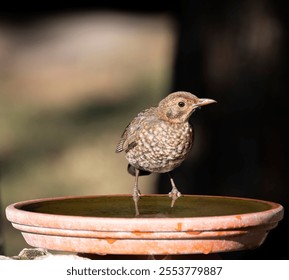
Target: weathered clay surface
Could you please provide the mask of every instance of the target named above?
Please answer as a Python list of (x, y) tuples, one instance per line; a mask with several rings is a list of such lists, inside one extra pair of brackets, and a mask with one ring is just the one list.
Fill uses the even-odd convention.
[(130, 210), (131, 196), (104, 196), (43, 199), (21, 202), (8, 206), (6, 210), (7, 217), (14, 227), (22, 232), (24, 238), (29, 245), (54, 250), (103, 255), (109, 254), (132, 255), (170, 255), (193, 254), (206, 254), (258, 248), (264, 241), (270, 230), (274, 228), (283, 217), (283, 207), (276, 203), (257, 200), (225, 197), (187, 196), (179, 198), (172, 210), (167, 196), (154, 195), (141, 197), (140, 216), (135, 217)]

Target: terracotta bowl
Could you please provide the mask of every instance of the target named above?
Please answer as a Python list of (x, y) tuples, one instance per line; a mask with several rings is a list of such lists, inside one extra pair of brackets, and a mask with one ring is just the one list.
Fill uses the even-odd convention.
[(32, 246), (55, 250), (103, 255), (107, 254), (134, 255), (163, 255), (186, 254), (205, 254), (250, 249), (260, 246), (264, 241), (269, 231), (274, 228), (283, 217), (284, 208), (276, 203), (258, 200), (232, 197), (204, 196), (184, 195), (177, 200), (174, 207), (170, 207), (170, 198), (165, 195), (154, 195), (142, 196), (139, 202), (140, 216), (134, 217), (134, 205), (130, 195), (112, 195), (108, 196), (69, 197), (40, 199), (20, 202), (10, 205), (6, 209), (6, 215), (8, 219), (16, 229), (20, 230), (27, 243)]

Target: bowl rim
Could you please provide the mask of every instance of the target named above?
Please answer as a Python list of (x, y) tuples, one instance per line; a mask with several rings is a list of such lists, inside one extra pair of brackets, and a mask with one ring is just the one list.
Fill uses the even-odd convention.
[[(156, 232), (171, 231), (195, 231), (224, 230), (237, 229), (278, 223), (283, 218), (284, 212), (283, 206), (275, 202), (267, 201), (258, 199), (229, 196), (197, 195), (184, 194), (184, 196), (224, 198), (229, 199), (253, 201), (270, 205), (270, 209), (262, 211), (231, 215), (217, 216), (189, 217), (140, 217), (93, 217), (43, 213), (31, 212), (26, 210), (18, 209), (26, 205), (47, 201), (53, 201), (67, 199), (88, 198), (114, 196), (132, 196), (127, 194), (115, 194), (113, 195), (98, 195), (76, 196), (69, 196), (46, 198), (41, 198), (22, 201), (11, 204), (6, 207), (6, 218), (13, 224), (20, 224), (33, 227), (42, 227), (66, 230), (83, 230), (106, 231), (152, 231)], [(152, 196), (168, 196), (160, 194), (151, 194), (147, 195), (142, 195), (143, 197)]]

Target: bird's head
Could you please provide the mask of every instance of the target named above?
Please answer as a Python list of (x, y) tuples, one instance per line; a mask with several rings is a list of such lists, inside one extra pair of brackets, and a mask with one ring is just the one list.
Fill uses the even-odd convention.
[(161, 100), (157, 108), (158, 116), (162, 119), (174, 123), (182, 123), (187, 122), (192, 113), (198, 108), (209, 104), (216, 103), (216, 101), (212, 99), (204, 98), (199, 98), (191, 93), (182, 91), (178, 91), (170, 94), (165, 98)]

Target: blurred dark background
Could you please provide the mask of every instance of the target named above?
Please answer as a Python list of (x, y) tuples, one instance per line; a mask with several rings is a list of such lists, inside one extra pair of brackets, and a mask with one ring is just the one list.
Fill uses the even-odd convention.
[[(125, 65), (127, 73), (136, 72), (143, 78), (137, 78), (137, 86), (119, 89), (125, 81), (121, 75), (120, 83), (112, 90), (98, 87), (94, 84), (86, 90), (86, 103), (77, 99), (70, 109), (53, 104), (53, 111), (37, 107), (37, 112), (25, 122), (25, 130), (32, 131), (33, 143), (21, 142), (16, 149), (7, 139), (0, 155), (1, 174), (3, 178), (1, 190), (4, 197), (10, 191), (22, 192), (21, 184), (30, 184), (32, 180), (22, 176), (17, 183), (12, 183), (19, 171), (26, 172), (25, 166), (39, 158), (52, 164), (62, 155), (58, 168), (62, 168), (66, 161), (75, 162), (75, 168), (80, 169), (78, 155), (75, 151), (63, 161), (63, 150), (73, 143), (88, 142), (99, 147), (100, 152), (92, 155), (99, 157), (106, 156), (105, 148), (99, 143), (103, 141), (100, 134), (107, 136), (112, 150), (125, 123), (140, 109), (153, 105), (168, 93), (179, 90), (190, 91), (201, 97), (208, 97), (217, 100), (218, 104), (204, 108), (193, 115), (191, 120), (195, 128), (196, 138), (192, 156), (173, 173), (181, 193), (236, 196), (268, 200), (282, 204), (285, 208), (285, 216), (276, 229), (272, 230), (262, 246), (254, 250), (222, 254), (224, 259), (289, 259), (289, 254), (283, 248), (287, 242), (286, 238), (289, 234), (287, 212), (289, 202), (288, 161), (288, 89), (287, 85), (288, 69), (288, 14), (284, 1), (247, 0), (243, 1), (181, 1), (170, 4), (163, 1), (146, 1), (135, 6), (127, 1), (105, 1), (89, 6), (84, 4), (64, 6), (53, 4), (36, 7), (31, 11), (6, 7), (0, 11), (1, 23), (5, 30), (17, 31), (19, 43), (32, 41), (27, 30), (36, 29), (43, 20), (71, 15), (105, 11), (143, 19), (142, 26), (153, 26), (147, 34), (136, 33), (139, 39), (147, 37), (132, 59), (136, 64)], [(6, 91), (7, 87), (2, 87), (0, 94), (10, 121), (15, 114), (23, 113), (20, 104), (11, 100)], [(167, 193), (170, 188), (167, 176), (154, 176), (152, 192)], [(6, 45), (0, 40), (0, 63), (8, 68), (1, 73), (0, 85), (5, 83), (9, 73), (9, 62), (1, 54)], [(107, 70), (112, 79), (105, 78), (103, 84), (115, 83), (113, 72), (121, 63), (116, 58)], [(115, 192), (113, 187), (109, 191), (103, 182), (105, 177), (99, 176), (90, 185), (88, 193), (93, 193), (93, 185), (99, 183), (105, 191)], [(34, 103), (35, 94), (24, 95), (26, 114), (31, 111), (30, 103)], [(33, 193), (35, 197), (53, 195), (48, 186)], [(171, 49), (160, 48), (159, 35), (170, 33), (164, 40)], [(124, 169), (115, 176), (125, 177), (123, 187), (132, 179), (125, 172), (125, 162)], [(43, 97), (45, 104), (50, 92), (47, 88), (39, 92), (38, 101)], [(2, 209), (16, 197), (15, 193), (2, 201)], [(71, 184), (67, 175), (52, 187), (60, 185)], [(48, 131), (46, 136), (39, 136), (37, 130), (44, 125)], [(88, 174), (94, 178), (94, 166), (86, 167)], [(153, 73), (147, 65), (162, 65)], [(77, 183), (70, 193), (81, 194)], [(110, 169), (116, 168), (109, 161), (103, 168)], [(133, 42), (128, 41), (121, 47), (129, 48)], [(38, 82), (31, 79), (25, 85), (29, 88), (31, 83)], [(66, 91), (55, 84), (55, 91)], [(69, 97), (56, 102), (66, 104)], [(152, 56), (146, 57), (147, 53), (159, 50)], [(21, 44), (19, 49), (14, 49), (15, 55), (21, 51)], [(100, 97), (95, 98), (92, 92), (98, 92)], [(63, 188), (63, 195), (68, 195), (67, 189)], [(82, 141), (80, 135), (89, 135)], [(165, 23), (168, 27), (157, 29)], [(89, 185), (86, 177), (82, 182)], [(17, 128), (24, 129), (21, 122)], [(146, 56), (142, 61), (137, 56)], [(121, 191), (130, 192), (129, 187)], [(147, 71), (155, 74), (149, 77)], [(155, 29), (160, 31), (152, 36)], [(22, 195), (19, 199), (30, 198)], [(118, 124), (119, 116), (124, 116)], [(35, 39), (49, 35), (43, 34)], [(33, 179), (34, 184), (41, 182)], [(117, 50), (121, 45), (114, 45)], [(162, 62), (154, 64), (161, 58)], [(96, 137), (101, 137), (94, 143)], [(108, 128), (114, 132), (110, 134)]]

